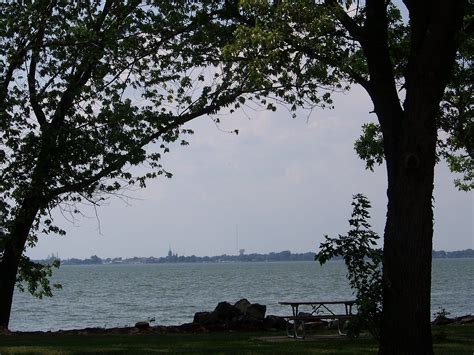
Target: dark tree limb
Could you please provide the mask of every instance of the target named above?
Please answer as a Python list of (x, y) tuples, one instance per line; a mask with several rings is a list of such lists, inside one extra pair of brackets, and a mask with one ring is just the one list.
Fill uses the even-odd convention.
[(32, 42), (31, 56), (29, 68), (27, 76), (28, 80), (29, 95), (30, 103), (40, 126), (44, 126), (47, 122), (46, 116), (39, 102), (36, 87), (36, 73), (39, 56), (43, 45), (46, 27), (46, 24), (51, 15), (53, 8), (55, 5), (56, 1), (52, 1), (39, 12), (40, 22), (36, 34)]
[(344, 28), (348, 31), (351, 36), (361, 44), (366, 41), (366, 32), (363, 27), (359, 26), (354, 19), (351, 18), (337, 1), (338, 0), (325, 0), (325, 4), (331, 8), (332, 8), (337, 18)]

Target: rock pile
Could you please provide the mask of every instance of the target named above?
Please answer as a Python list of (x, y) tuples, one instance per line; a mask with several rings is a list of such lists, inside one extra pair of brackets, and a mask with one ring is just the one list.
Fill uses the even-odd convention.
[(470, 315), (466, 315), (458, 317), (453, 318), (449, 318), (445, 316), (438, 317), (431, 323), (434, 325), (452, 325), (450, 324), (458, 325), (474, 323), (474, 316), (469, 314)]
[(286, 323), (282, 318), (274, 316), (269, 316), (265, 317), (266, 309), (266, 305), (254, 304), (250, 303), (247, 299), (241, 299), (233, 305), (227, 302), (220, 302), (212, 312), (197, 312), (194, 316), (193, 324), (198, 325), (210, 330), (253, 330), (276, 329), (285, 329)]

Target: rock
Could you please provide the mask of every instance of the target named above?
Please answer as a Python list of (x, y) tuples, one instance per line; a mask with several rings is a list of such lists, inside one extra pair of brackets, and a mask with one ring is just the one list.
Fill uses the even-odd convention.
[(463, 316), (456, 319), (459, 323), (460, 324), (465, 324), (474, 323), (474, 316), (470, 315), (465, 315), (467, 316)]
[(248, 300), (244, 298), (236, 302), (234, 306), (235, 307), (240, 310), (242, 314), (254, 319), (263, 320), (265, 317), (266, 307), (265, 305), (255, 304), (251, 304)]
[(219, 320), (217, 316), (214, 312), (196, 312), (194, 316), (193, 323), (200, 324), (213, 324), (219, 322)]
[(455, 319), (444, 317), (438, 317), (431, 323), (434, 325), (444, 325), (451, 324), (455, 322)]
[(194, 314), (193, 323), (204, 323), (207, 319), (210, 314), (210, 312), (197, 312)]
[(205, 332), (206, 330), (206, 328), (201, 325), (202, 324), (190, 323), (185, 323), (174, 327), (180, 332), (194, 332), (192, 333)]
[(135, 324), (135, 328), (137, 328), (141, 330), (142, 329), (146, 329), (150, 328), (150, 326), (149, 322), (145, 321), (140, 321)]
[(257, 331), (264, 330), (265, 328), (263, 321), (252, 318), (245, 315), (241, 315), (236, 319), (232, 321), (227, 324), (227, 328), (230, 330), (241, 331)]
[(245, 314), (250, 317), (259, 320), (264, 320), (266, 311), (266, 306), (264, 305), (256, 304), (252, 304), (247, 307)]
[(238, 301), (234, 304), (234, 308), (235, 307), (240, 310), (242, 314), (246, 314), (247, 308), (252, 304), (245, 298)]
[(272, 315), (268, 315), (264, 320), (264, 325), (266, 329), (285, 330), (286, 328), (286, 323), (287, 323), (284, 318)]
[(449, 318), (444, 316), (442, 317), (438, 317), (431, 323), (434, 325), (440, 325), (461, 324), (465, 324), (474, 323), (474, 316), (470, 315), (466, 315), (454, 318)]
[[(212, 312), (198, 312), (194, 314), (193, 324), (197, 326), (201, 326), (211, 331), (216, 330), (264, 330), (266, 327), (264, 323), (266, 309), (266, 305), (252, 304), (246, 299), (241, 299), (233, 305), (227, 302), (220, 302)], [(284, 329), (284, 326), (280, 321), (278, 329)]]
[(239, 309), (227, 302), (220, 302), (216, 307), (214, 311), (213, 312), (218, 319), (222, 321), (228, 321), (238, 317), (242, 313)]

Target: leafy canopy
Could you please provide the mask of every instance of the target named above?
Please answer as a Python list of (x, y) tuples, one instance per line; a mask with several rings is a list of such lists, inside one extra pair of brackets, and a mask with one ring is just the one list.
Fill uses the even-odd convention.
[[(188, 143), (178, 137), (193, 132), (182, 128), (183, 124), (197, 117), (216, 113), (219, 109), (229, 106), (245, 92), (255, 92), (255, 83), (247, 78), (232, 80), (235, 64), (222, 61), (221, 47), (229, 40), (235, 27), (229, 14), (235, 8), (222, 2), (109, 0), (79, 1), (56, 0), (52, 1), (1, 2), (0, 10), (0, 263), (7, 246), (20, 245), (22, 236), (15, 234), (21, 224), (26, 224), (29, 231), (25, 248), (35, 247), (39, 234), (66, 233), (53, 222), (52, 212), (54, 208), (73, 221), (80, 212), (81, 204), (97, 205), (126, 187), (145, 187), (147, 179), (171, 175), (160, 163), (161, 156), (169, 151), (169, 145), (174, 142)], [(30, 291), (39, 296), (52, 294), (47, 278), (52, 268), (34, 263), (22, 253), (17, 282), (28, 281)]]
[[(253, 24), (241, 23), (236, 32), (237, 41), (227, 49), (236, 57), (246, 59), (245, 65), (250, 65), (258, 81), (270, 84), (280, 83), (280, 89), (272, 92), (290, 105), (293, 111), (302, 106), (315, 106), (332, 107), (331, 92), (347, 91), (352, 84), (359, 84), (371, 95), (375, 95), (366, 57), (368, 49), (366, 27), (368, 19), (365, 2), (342, 0), (308, 1), (304, 0), (282, 1), (254, 0), (242, 0), (242, 12), (255, 20)], [(472, 57), (473, 53), (472, 26), (472, 9), (474, 5), (470, 3), (459, 40), (461, 44), (454, 70), (440, 106), (437, 122), (438, 132), (438, 158), (445, 158), (453, 172), (462, 174), (461, 178), (455, 180), (455, 185), (462, 190), (472, 190), (473, 184), (473, 86)], [(403, 19), (399, 8), (391, 1), (387, 1), (387, 30), (391, 69), (399, 94), (399, 100), (404, 101), (405, 83), (410, 47), (410, 25)], [(383, 147), (383, 135), (379, 124), (369, 123), (362, 127), (363, 134), (355, 143), (356, 152), (366, 163), (366, 167), (371, 170), (385, 159)]]
[[(466, 36), (463, 40), (455, 64), (448, 87), (446, 88), (437, 118), (438, 133), (437, 150), (438, 160), (445, 159), (451, 171), (460, 175), (454, 182), (455, 186), (461, 191), (471, 191), (474, 187), (474, 71), (473, 67), (474, 61), (474, 41), (471, 36)], [(363, 124), (361, 137), (355, 143), (355, 149), (360, 158), (366, 162), (366, 168), (373, 171), (375, 164), (381, 165), (384, 161), (383, 144), (383, 137), (379, 124), (373, 123)], [(466, 22), (473, 20), (468, 18)]]

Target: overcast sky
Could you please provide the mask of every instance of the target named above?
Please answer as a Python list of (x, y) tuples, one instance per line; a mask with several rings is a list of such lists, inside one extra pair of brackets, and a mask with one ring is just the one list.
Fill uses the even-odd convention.
[[(356, 155), (353, 149), (354, 140), (360, 135), (362, 123), (376, 119), (370, 112), (373, 107), (364, 91), (356, 88), (349, 94), (335, 96), (335, 110), (314, 110), (309, 117), (302, 113), (298, 119), (291, 119), (289, 112), (281, 108), (276, 112), (262, 111), (258, 112), (248, 111), (222, 117), (220, 131), (209, 117), (202, 117), (189, 124), (196, 134), (188, 137), (189, 147), (174, 146), (164, 161), (165, 168), (174, 174), (172, 179), (161, 178), (148, 183), (148, 189), (124, 192), (130, 197), (126, 202), (115, 198), (99, 209), (97, 218), (93, 209), (82, 208), (86, 216), (71, 223), (58, 214), (57, 222), (67, 230), (67, 236), (42, 236), (37, 247), (28, 253), (34, 258), (42, 258), (57, 252), (61, 258), (98, 256), (102, 257), (165, 256), (169, 248), (181, 255), (207, 255), (234, 254), (242, 247), (247, 253), (289, 250), (293, 252), (316, 251), (325, 234), (334, 235), (347, 232), (352, 195), (360, 192), (366, 194), (372, 203), (372, 226), (382, 236), (386, 211), (386, 173), (383, 165), (372, 172), (364, 170), (364, 164)], [(435, 187), (435, 226), (434, 249), (455, 250), (473, 247), (473, 193), (458, 192), (453, 186), (453, 176), (442, 163), (436, 168)], [(229, 134), (222, 130), (239, 129), (239, 135)]]

